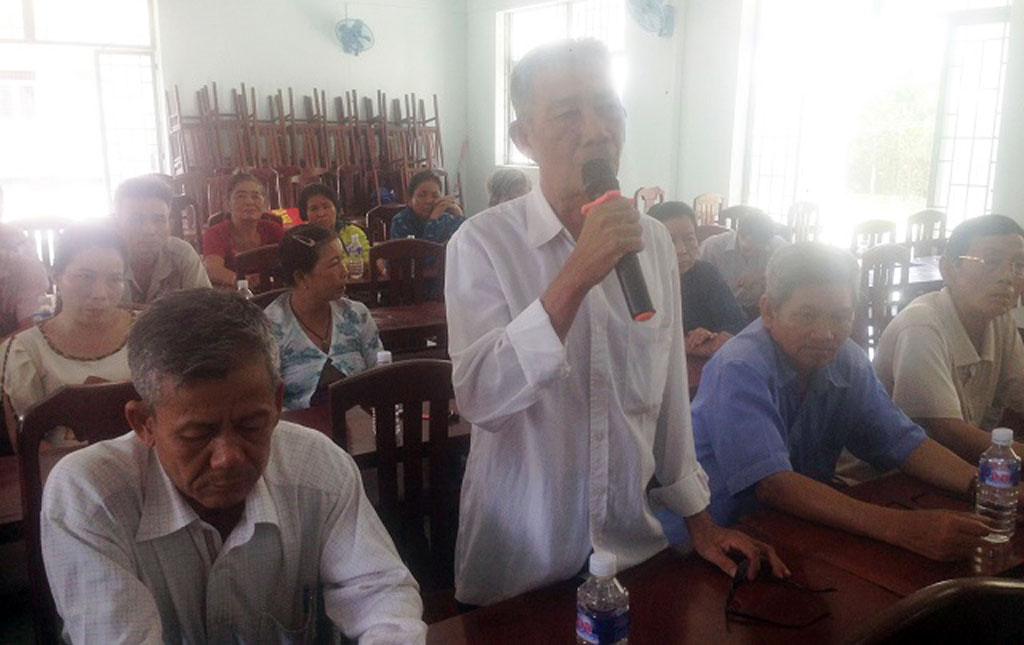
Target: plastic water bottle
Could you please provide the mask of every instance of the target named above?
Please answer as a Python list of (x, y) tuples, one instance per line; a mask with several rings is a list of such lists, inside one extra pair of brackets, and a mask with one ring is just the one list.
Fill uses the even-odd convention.
[(37, 301), (38, 305), (36, 310), (32, 317), (33, 324), (38, 324), (47, 319), (53, 317), (55, 310), (54, 296), (47, 294), (43, 294), (38, 297)]
[(617, 563), (615, 554), (597, 551), (590, 556), (589, 565), (590, 576), (578, 589), (577, 598), (576, 640), (577, 644), (606, 645), (628, 643), (629, 623), (629, 603), (628, 592), (615, 577)]
[(238, 294), (244, 298), (245, 300), (250, 301), (254, 298), (254, 294), (249, 287), (248, 280), (244, 279), (237, 281), (237, 290)]
[(985, 539), (990, 542), (997, 543), (1007, 542), (1013, 536), (1016, 519), (1018, 493), (1017, 488), (1021, 481), (1021, 459), (1012, 450), (1013, 432), (1008, 428), (997, 428), (992, 431), (992, 446), (982, 454), (979, 463), (979, 473), (976, 494), (976, 513), (987, 519), (994, 529)]
[(354, 233), (351, 236), (351, 242), (347, 250), (348, 251), (347, 266), (349, 277), (355, 280), (361, 278), (363, 274), (364, 264), (363, 251), (358, 234)]

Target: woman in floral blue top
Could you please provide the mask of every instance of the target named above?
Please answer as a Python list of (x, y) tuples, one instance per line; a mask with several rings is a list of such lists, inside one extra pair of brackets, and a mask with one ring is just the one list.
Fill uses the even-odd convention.
[(279, 248), (284, 281), (292, 288), (273, 301), (265, 310), (279, 344), (282, 377), (285, 385), (284, 404), (285, 409), (307, 408), (326, 400), (326, 389), (331, 382), (362, 371), (376, 364), (376, 353), (382, 348), (374, 321), (365, 305), (343, 297), (347, 277), (342, 246), (338, 237), (330, 231), (314, 225), (301, 225), (286, 231)]

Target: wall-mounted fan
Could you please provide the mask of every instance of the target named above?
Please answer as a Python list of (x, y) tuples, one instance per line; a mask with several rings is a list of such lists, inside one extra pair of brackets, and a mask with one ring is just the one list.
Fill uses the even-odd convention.
[(672, 36), (674, 28), (674, 7), (665, 3), (661, 0), (628, 0), (627, 5), (630, 13), (634, 20), (645, 30), (663, 37), (668, 38)]
[(346, 18), (337, 23), (335, 31), (338, 40), (342, 46), (344, 52), (356, 56), (372, 47), (374, 43), (373, 31), (363, 20)]

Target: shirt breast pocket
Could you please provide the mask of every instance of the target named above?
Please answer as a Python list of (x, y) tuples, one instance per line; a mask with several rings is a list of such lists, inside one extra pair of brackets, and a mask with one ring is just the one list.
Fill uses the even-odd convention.
[(663, 400), (671, 349), (671, 327), (652, 326), (630, 322), (627, 330), (625, 399), (624, 404), (625, 412), (629, 414), (640, 414), (657, 413)]

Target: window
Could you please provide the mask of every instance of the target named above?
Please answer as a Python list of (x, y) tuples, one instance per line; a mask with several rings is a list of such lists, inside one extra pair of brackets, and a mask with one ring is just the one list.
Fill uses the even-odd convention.
[(0, 0), (0, 139), (9, 153), (0, 157), (0, 185), (4, 193), (3, 217), (7, 220), (30, 220), (40, 218), (102, 217), (108, 214), (113, 190), (124, 177), (161, 170), (161, 143), (156, 99), (154, 55), (149, 0)]
[(781, 218), (795, 201), (812, 201), (820, 204), (826, 240), (844, 244), (854, 223), (867, 219), (889, 219), (901, 226), (907, 216), (926, 207), (945, 210), (950, 228), (965, 218), (989, 211), (1006, 60), (1009, 0), (879, 0), (869, 3), (823, 3), (816, 0), (765, 0), (759, 4), (754, 49), (742, 188), (743, 201)]
[(625, 9), (624, 0), (573, 0), (549, 4), (537, 5), (499, 13), (498, 20), (499, 45), (502, 51), (503, 71), (498, 76), (497, 99), (497, 163), (507, 165), (532, 165), (531, 161), (517, 150), (507, 135), (509, 125), (514, 117), (509, 91), (508, 81), (515, 65), (527, 52), (543, 44), (568, 38), (596, 38), (605, 43), (611, 55), (613, 80), (621, 98), (626, 76), (624, 33)]

